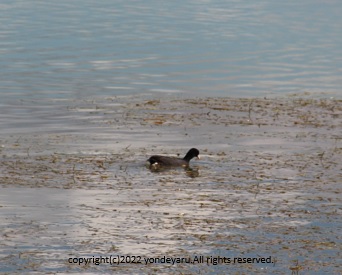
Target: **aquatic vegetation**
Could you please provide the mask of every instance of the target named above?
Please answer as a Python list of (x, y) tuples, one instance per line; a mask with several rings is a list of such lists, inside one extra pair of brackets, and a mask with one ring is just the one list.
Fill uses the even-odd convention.
[[(133, 271), (139, 273), (193, 273), (208, 272), (219, 274), (226, 270), (251, 274), (318, 272), (339, 273), (342, 243), (340, 237), (342, 149), (341, 142), (342, 102), (338, 100), (291, 97), (271, 99), (217, 98), (181, 98), (164, 96), (157, 99), (148, 97), (120, 98), (75, 101), (66, 109), (79, 127), (73, 128), (74, 132), (9, 135), (1, 138), (0, 178), (2, 199), (0, 207), (3, 212), (1, 230), (2, 261), (14, 271), (21, 269), (43, 272), (113, 272), (111, 265), (95, 265), (77, 266), (64, 259), (66, 255), (81, 256), (113, 254), (128, 255), (138, 254), (149, 257), (192, 257), (196, 254), (234, 258), (246, 255), (274, 257), (273, 263), (266, 265), (251, 264), (229, 265), (190, 265), (182, 261), (175, 266), (126, 264), (114, 268), (126, 275)], [(168, 170), (154, 173), (145, 167), (146, 158), (156, 153), (182, 155), (189, 145), (199, 147), (203, 160), (191, 162), (191, 169)], [(8, 200), (17, 197), (16, 206), (12, 207)], [(35, 194), (40, 198), (34, 201), (27, 199)], [(52, 252), (56, 261), (47, 262)], [(17, 219), (21, 212), (29, 219)]]

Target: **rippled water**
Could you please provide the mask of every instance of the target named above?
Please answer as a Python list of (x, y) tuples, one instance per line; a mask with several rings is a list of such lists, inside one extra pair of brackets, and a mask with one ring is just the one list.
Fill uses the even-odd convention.
[(303, 0), (299, 1), (273, 1), (269, 0), (255, 1), (197, 1), (192, 0), (182, 1), (111, 1), (107, 0), (95, 2), (90, 0), (60, 1), (49, 1), (16, 0), (1, 2), (0, 35), (0, 93), (2, 102), (15, 99), (58, 98), (69, 98), (98, 95), (164, 92), (184, 92), (196, 94), (234, 96), (247, 95), (258, 96), (272, 93), (279, 94), (302, 91), (334, 94), (341, 94), (342, 69), (342, 3), (338, 1)]

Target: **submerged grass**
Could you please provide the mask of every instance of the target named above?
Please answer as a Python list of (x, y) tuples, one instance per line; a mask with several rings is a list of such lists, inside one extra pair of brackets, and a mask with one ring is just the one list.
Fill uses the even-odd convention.
[[(297, 97), (268, 99), (206, 98), (162, 98), (111, 98), (76, 102), (66, 109), (77, 116), (88, 129), (85, 133), (63, 133), (43, 135), (26, 134), (3, 137), (1, 141), (0, 178), (3, 194), (14, 187), (29, 188), (45, 194), (59, 189), (62, 197), (75, 191), (72, 199), (57, 207), (69, 209), (64, 219), (76, 219), (73, 230), (82, 233), (77, 235), (57, 230), (59, 223), (46, 221), (44, 216), (25, 222), (8, 213), (2, 217), (0, 258), (9, 268), (2, 271), (13, 273), (23, 269), (41, 272), (47, 271), (46, 262), (51, 251), (59, 260), (47, 270), (55, 272), (119, 272), (123, 274), (166, 273), (208, 273), (271, 274), (337, 274), (341, 273), (342, 227), (340, 219), (342, 200), (341, 192), (342, 162), (341, 130), (342, 124), (342, 102), (338, 100), (302, 98)], [(229, 257), (274, 256), (273, 265), (238, 264), (230, 265), (139, 265), (127, 264), (114, 268), (109, 265), (78, 266), (67, 263), (63, 255), (105, 254), (110, 253), (130, 255), (183, 257), (198, 254)], [(199, 147), (203, 161), (192, 162), (192, 170), (170, 170), (153, 173), (144, 166), (149, 155), (160, 153), (182, 155), (191, 147)], [(13, 211), (30, 209), (30, 202), (22, 202)], [(35, 240), (31, 246), (22, 247), (18, 235), (25, 240)], [(50, 234), (54, 236), (53, 242), (42, 246), (43, 239), (49, 239)], [(40, 207), (50, 208), (49, 203), (41, 203)], [(108, 133), (109, 137), (98, 136), (99, 132)], [(5, 203), (1, 204), (3, 211), (10, 207)]]

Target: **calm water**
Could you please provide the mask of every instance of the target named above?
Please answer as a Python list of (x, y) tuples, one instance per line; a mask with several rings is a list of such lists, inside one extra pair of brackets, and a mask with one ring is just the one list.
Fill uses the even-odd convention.
[(322, 1), (318, 0), (280, 1), (265, 0), (257, 1), (188, 0), (164, 1), (153, 0), (143, 1), (110, 0), (96, 1), (84, 0), (66, 1), (3, 0), (0, 5), (0, 87), (1, 105), (19, 100), (34, 100), (38, 98), (77, 98), (89, 96), (165, 92), (184, 92), (195, 95), (242, 96), (262, 96), (270, 94), (279, 94), (307, 92), (335, 96), (341, 96), (342, 76), (342, 2), (338, 0)]

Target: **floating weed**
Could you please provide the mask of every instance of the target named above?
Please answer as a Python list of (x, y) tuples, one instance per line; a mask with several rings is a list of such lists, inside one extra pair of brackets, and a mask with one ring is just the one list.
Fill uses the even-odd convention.
[[(103, 131), (120, 138), (109, 141), (100, 151), (72, 148), (82, 142), (95, 143), (92, 148), (96, 150), (107, 141), (83, 135), (76, 138), (66, 134), (50, 135), (48, 140), (35, 138), (34, 142), (25, 136), (2, 139), (0, 174), (1, 185), (5, 187), (23, 187), (26, 193), (33, 187), (34, 193), (53, 189), (54, 197), (61, 190), (62, 197), (72, 197), (60, 206), (57, 201), (38, 208), (58, 210), (69, 207), (63, 218), (73, 222), (70, 232), (56, 228), (56, 224), (45, 221), (46, 228), (23, 223), (15, 216), (11, 226), (8, 215), (1, 228), (4, 242), (19, 244), (17, 236), (22, 236), (38, 244), (43, 240), (64, 241), (78, 245), (58, 251), (51, 247), (56, 256), (73, 254), (114, 252), (118, 254), (174, 255), (181, 256), (202, 252), (209, 255), (240, 256), (244, 253), (277, 256), (277, 262), (263, 271), (256, 265), (229, 266), (232, 274), (272, 273), (276, 274), (301, 273), (312, 268), (331, 274), (337, 273), (341, 248), (338, 228), (341, 200), (341, 139), (337, 130), (341, 123), (341, 101), (291, 98), (278, 100), (221, 98), (181, 99), (164, 100), (131, 98), (128, 103), (115, 98), (105, 101), (83, 102), (68, 111), (85, 117), (85, 127), (95, 126), (96, 132)], [(205, 158), (188, 170), (163, 171), (153, 172), (144, 167), (143, 160), (155, 152), (176, 154), (190, 144), (197, 144)], [(185, 268), (150, 265), (141, 268), (141, 273), (197, 273), (225, 273), (218, 266), (183, 267)], [(114, 269), (104, 266), (84, 268), (88, 273), (111, 273)], [(37, 272), (47, 273), (43, 263), (49, 256), (40, 254), (41, 260), (34, 263)], [(58, 272), (79, 272), (85, 270), (66, 264)], [(126, 265), (115, 271), (125, 274), (134, 273), (132, 265)], [(5, 264), (15, 269), (12, 258), (3, 257)], [(20, 210), (32, 210), (27, 203)], [(6, 204), (2, 201), (2, 210), (6, 210)], [(314, 262), (319, 256), (324, 262)], [(51, 238), (53, 231), (64, 237), (57, 235)]]

